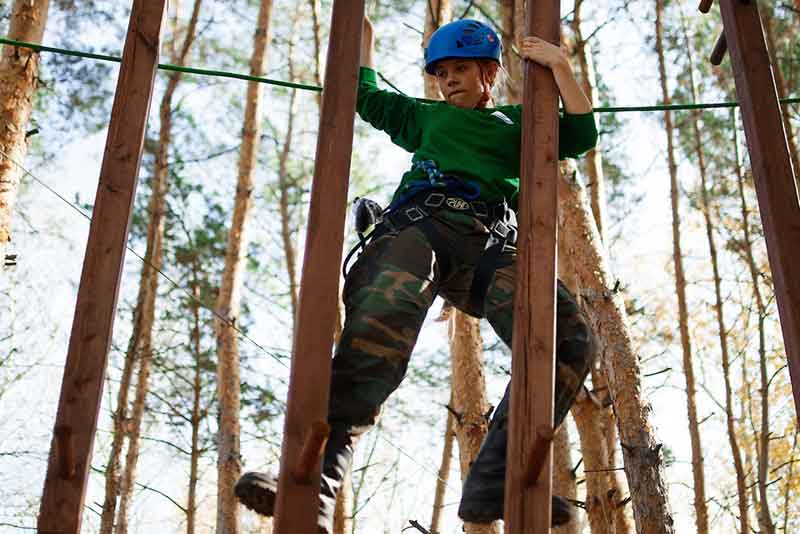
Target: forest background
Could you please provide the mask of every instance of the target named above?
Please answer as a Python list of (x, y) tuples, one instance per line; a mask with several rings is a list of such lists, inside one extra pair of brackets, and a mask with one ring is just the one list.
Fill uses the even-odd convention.
[[(83, 521), (85, 532), (269, 532), (269, 524), (242, 510), (231, 521), (219, 495), (221, 431), (239, 433), (244, 470), (274, 469), (279, 453), (296, 296), (319, 115), (318, 93), (265, 84), (259, 107), (247, 107), (247, 81), (158, 73), (129, 244), (119, 305)], [(588, 191), (605, 186), (604, 241), (625, 302), (631, 334), (661, 453), (676, 532), (741, 532), (743, 507), (754, 532), (798, 532), (798, 427), (741, 123), (724, 109), (701, 112), (599, 113), (601, 177), (577, 162)], [(0, 276), (0, 532), (22, 532), (35, 527), (86, 239), (117, 75), (117, 65), (42, 52), (24, 160), (4, 155), (21, 173), (5, 267)], [(460, 491), (458, 462), (441, 470), (450, 399), (451, 347), (441, 301), (431, 310), (403, 385), (387, 404), (379, 427), (363, 438), (354, 462), (347, 532), (399, 532), (415, 519), (429, 528), (434, 507), (441, 511), (438, 533), (462, 532), (455, 514)], [(597, 105), (649, 105), (665, 102), (735, 101), (729, 60), (713, 70), (706, 59), (722, 27), (717, 10), (703, 17), (692, 3), (637, 0), (583, 4), (563, 2), (563, 39), (583, 80), (582, 51), (594, 65)], [(331, 6), (329, 1), (172, 0), (161, 61), (244, 73), (251, 72), (255, 30), (270, 6), (269, 32), (262, 32), (267, 77), (318, 85), (324, 62)], [(368, 1), (377, 32), (376, 62), (381, 73), (404, 93), (423, 97), (422, 44), (428, 9), (438, 1)], [(128, 2), (51, 0), (42, 43), (71, 49), (119, 55), (130, 10)], [(367, 196), (385, 204), (411, 157), (357, 118), (349, 196)], [(797, 96), (800, 2), (760, 3), (782, 96)], [(241, 311), (221, 301), (227, 282), (226, 247), (243, 166), (240, 154), (246, 146), (255, 146), (250, 217), (242, 263)], [(231, 430), (219, 400), (230, 394), (217, 388), (222, 340), (219, 318), (236, 317), (241, 386), (240, 430)], [(481, 330), (488, 403), (497, 404), (507, 381), (511, 355), (485, 324)], [(587, 503), (588, 453), (571, 416), (564, 430), (576, 499)], [(451, 1), (451, 17), (469, 16), (503, 27), (511, 1)], [(585, 513), (572, 532), (633, 532), (623, 473), (616, 471), (618, 517), (610, 531)], [(143, 342), (142, 287), (154, 279), (151, 335)], [(796, 169), (798, 106), (784, 107)], [(0, 3), (0, 34), (7, 35), (18, 1)], [(684, 287), (676, 281), (675, 221), (679, 223)], [(154, 228), (163, 230), (161, 259), (152, 257)], [(160, 264), (161, 273), (146, 274), (141, 257)], [(709, 235), (716, 241), (717, 278), (710, 258)], [(620, 450), (611, 453), (610, 470), (623, 466)], [(116, 449), (118, 476), (108, 477), (111, 455)], [(589, 382), (590, 399), (603, 397), (603, 388)], [(740, 448), (740, 465), (735, 465), (729, 442)], [(685, 292), (686, 314), (679, 313), (679, 292)], [(703, 512), (698, 509), (698, 486), (704, 487)], [(437, 474), (446, 481), (437, 500)], [(513, 89), (502, 88), (501, 97), (513, 98)], [(247, 113), (258, 123), (242, 126)]]

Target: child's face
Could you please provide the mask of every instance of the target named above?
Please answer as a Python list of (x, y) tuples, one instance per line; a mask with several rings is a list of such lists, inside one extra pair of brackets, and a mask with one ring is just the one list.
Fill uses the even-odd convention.
[(444, 59), (435, 64), (435, 73), (441, 93), (449, 104), (462, 108), (471, 109), (475, 108), (481, 100), (484, 89), (481, 70), (478, 65), (477, 61), (470, 59)]

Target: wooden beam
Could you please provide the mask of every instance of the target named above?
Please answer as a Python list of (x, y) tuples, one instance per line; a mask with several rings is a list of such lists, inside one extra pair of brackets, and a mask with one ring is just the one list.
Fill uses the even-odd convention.
[(91, 462), (91, 456), (100, 405), (124, 256), (158, 57), (166, 0), (134, 0), (128, 30), (100, 175), (69, 345), (38, 523), (39, 533), (64, 533), (77, 534), (80, 530), (86, 486)]
[(779, 104), (775, 82), (756, 2), (745, 3), (739, 0), (721, 0), (720, 5), (726, 38), (734, 72), (737, 93), (740, 104), (769, 258), (797, 413), (800, 414), (800, 274), (797, 269), (800, 259), (800, 203)]
[[(552, 436), (553, 420), (557, 214), (558, 154), (558, 92), (551, 71), (530, 62), (525, 62), (524, 102), (519, 209), (519, 232), (514, 309), (513, 351), (509, 438), (506, 475), (505, 514), (506, 532), (510, 534), (545, 534), (550, 531), (551, 509)], [(527, 34), (540, 37), (558, 46), (560, 42), (560, 0), (532, 0), (527, 7)]]
[(297, 334), (294, 341), (274, 527), (275, 534), (296, 534), (317, 532), (316, 528), (320, 479), (320, 463), (318, 457), (312, 471), (304, 481), (291, 476), (292, 471), (298, 465), (306, 437), (313, 426), (326, 421), (331, 371), (331, 358), (342, 249), (356, 101), (364, 0), (334, 0), (318, 139), (298, 308)]

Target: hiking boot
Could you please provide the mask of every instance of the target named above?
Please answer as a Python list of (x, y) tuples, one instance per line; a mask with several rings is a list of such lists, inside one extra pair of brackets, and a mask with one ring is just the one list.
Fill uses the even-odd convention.
[[(333, 428), (324, 453), (320, 489), (320, 507), (318, 517), (319, 534), (331, 534), (337, 494), (343, 479), (352, 459), (353, 451), (353, 438), (345, 430)], [(269, 517), (274, 517), (278, 479), (275, 475), (256, 472), (248, 472), (241, 476), (235, 487), (235, 493), (240, 502), (246, 507), (261, 515)]]
[[(487, 523), (502, 519), (504, 515), (506, 463), (508, 432), (508, 406), (510, 391), (510, 384), (492, 418), (489, 429), (483, 444), (475, 460), (471, 465), (463, 487), (461, 500), (457, 515), (464, 521), (478, 523)], [(551, 503), (552, 509), (551, 526), (559, 526), (567, 523), (573, 519), (573, 506), (564, 498), (553, 495)]]

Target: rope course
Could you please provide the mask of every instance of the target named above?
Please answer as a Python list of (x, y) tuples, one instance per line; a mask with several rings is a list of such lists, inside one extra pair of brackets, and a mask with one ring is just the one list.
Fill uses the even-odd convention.
[[(322, 93), (322, 87), (314, 85), (290, 82), (225, 71), (181, 66), (169, 64), (158, 64), (158, 69), (168, 71), (243, 80)], [(739, 102), (729, 102), (703, 103), (640, 106), (604, 106), (594, 107), (593, 112), (600, 113), (646, 112), (730, 108), (740, 107)], [(120, 63), (121, 57), (46, 46), (38, 44), (4, 38), (0, 38), (0, 44), (32, 49), (38, 52), (48, 52), (87, 59)], [(800, 96), (780, 99), (780, 104), (800, 104)], [(405, 94), (390, 81), (379, 73), (382, 80), (399, 93)], [(436, 102), (433, 100), (418, 98), (417, 100), (425, 102)]]

